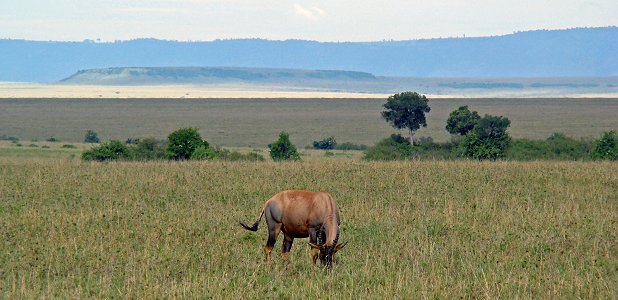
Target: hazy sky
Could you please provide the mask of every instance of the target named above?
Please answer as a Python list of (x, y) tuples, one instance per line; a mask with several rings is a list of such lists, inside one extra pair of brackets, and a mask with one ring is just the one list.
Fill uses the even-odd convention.
[(387, 0), (377, 1), (353, 0), (125, 0), (0, 0), (0, 38), (47, 40), (69, 40), (100, 39), (104, 41), (123, 40), (148, 37), (176, 40), (207, 40), (231, 38), (304, 39), (323, 41), (369, 41), (391, 39), (399, 40), (438, 37), (501, 35), (519, 31), (538, 29), (559, 29), (577, 27), (592, 27), (618, 25), (618, 0), (593, 0), (589, 1), (563, 0), (424, 0)]

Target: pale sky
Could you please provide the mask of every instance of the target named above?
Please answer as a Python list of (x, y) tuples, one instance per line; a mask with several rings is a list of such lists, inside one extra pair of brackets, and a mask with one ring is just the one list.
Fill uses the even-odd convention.
[(0, 38), (43, 40), (79, 41), (86, 39), (108, 41), (144, 38), (203, 41), (234, 38), (259, 38), (279, 40), (292, 39), (302, 39), (322, 41), (361, 41), (400, 40), (441, 37), (484, 36), (508, 34), (517, 31), (540, 29), (561, 29), (579, 27), (618, 26), (618, 0), (593, 0), (587, 1), (565, 0), (423, 0), (389, 0), (377, 1), (355, 0), (95, 0), (0, 0)]

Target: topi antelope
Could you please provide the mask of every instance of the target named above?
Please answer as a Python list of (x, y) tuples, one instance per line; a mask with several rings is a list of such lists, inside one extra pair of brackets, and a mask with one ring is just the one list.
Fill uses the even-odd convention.
[(323, 265), (330, 269), (332, 265), (334, 254), (344, 247), (346, 243), (338, 244), (340, 219), (339, 211), (332, 196), (325, 192), (314, 192), (295, 190), (289, 190), (278, 193), (265, 202), (264, 207), (257, 221), (251, 227), (239, 222), (246, 230), (257, 231), (261, 219), (265, 215), (268, 228), (268, 238), (264, 249), (268, 263), (270, 260), (272, 249), (281, 231), (284, 235), (282, 254), (285, 261), (289, 262), (289, 254), (294, 238), (304, 238), (309, 237), (309, 244), (312, 248), (311, 253), (314, 265), (319, 257)]

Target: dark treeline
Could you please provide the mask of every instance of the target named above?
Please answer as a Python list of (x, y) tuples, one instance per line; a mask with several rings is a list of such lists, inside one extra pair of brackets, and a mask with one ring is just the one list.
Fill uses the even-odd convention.
[[(618, 159), (618, 148), (616, 144), (618, 140), (615, 131), (605, 132), (598, 140), (589, 138), (575, 139), (560, 133), (554, 133), (545, 140), (513, 139), (507, 147), (501, 159), (505, 160), (520, 161), (549, 160), (565, 160), (569, 161), (594, 160), (599, 160), (603, 159), (614, 160)], [(451, 141), (442, 143), (434, 142), (430, 137), (422, 137), (416, 140), (413, 146), (408, 140), (399, 135), (395, 134), (370, 147), (365, 153), (364, 158), (370, 160), (430, 159), (442, 159), (446, 160), (461, 159), (468, 159), (461, 144), (462, 138), (454, 137)]]

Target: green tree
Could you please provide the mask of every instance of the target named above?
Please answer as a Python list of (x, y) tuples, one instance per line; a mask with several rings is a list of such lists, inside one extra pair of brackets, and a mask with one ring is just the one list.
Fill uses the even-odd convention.
[(168, 139), (167, 156), (172, 159), (179, 160), (186, 160), (190, 158), (194, 151), (198, 148), (202, 146), (208, 148), (209, 146), (208, 142), (204, 141), (196, 128), (181, 128), (169, 134)]
[(87, 130), (84, 140), (85, 143), (100, 143), (100, 140), (97, 133), (92, 130)]
[(458, 109), (451, 112), (447, 121), (446, 130), (450, 133), (454, 135), (458, 135), (463, 136), (465, 135), (476, 126), (481, 118), (476, 111), (470, 111), (467, 106), (460, 106)]
[(409, 140), (412, 144), (413, 142), (414, 131), (418, 130), (421, 127), (425, 127), (427, 126), (425, 114), (431, 111), (426, 96), (413, 92), (403, 92), (388, 97), (387, 101), (383, 106), (386, 110), (381, 113), (382, 117), (392, 126), (397, 129), (408, 129), (409, 133)]
[(618, 136), (616, 131), (612, 130), (613, 131), (604, 132), (599, 140), (595, 141), (591, 155), (593, 159), (606, 160), (618, 160)]
[(506, 130), (510, 125), (510, 121), (507, 117), (497, 116), (485, 115), (471, 131), (469, 131), (463, 139), (461, 145), (463, 151), (463, 155), (469, 157), (477, 159), (490, 159), (494, 160), (503, 157), (511, 139)]
[(271, 158), (276, 161), (287, 160), (299, 160), (300, 156), (295, 146), (291, 142), (289, 138), (289, 134), (285, 132), (281, 132), (277, 141), (272, 144), (268, 145), (270, 152)]

